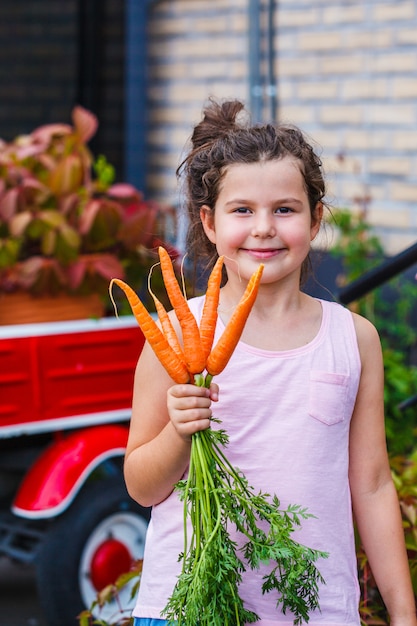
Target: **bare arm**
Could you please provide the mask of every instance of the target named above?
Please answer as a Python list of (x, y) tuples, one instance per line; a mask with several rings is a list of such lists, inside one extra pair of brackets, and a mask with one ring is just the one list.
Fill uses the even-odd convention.
[(132, 415), (124, 468), (126, 485), (131, 497), (144, 506), (150, 506), (164, 500), (172, 491), (175, 484), (183, 475), (189, 461), (192, 433), (208, 427), (211, 414), (211, 401), (217, 399), (217, 386), (213, 385), (210, 391), (190, 384), (184, 385), (175, 385), (146, 342), (136, 368), (134, 384)]
[(379, 590), (389, 613), (391, 626), (417, 626), (416, 615), (399, 505), (396, 490), (392, 480), (386, 447), (384, 420), (383, 391), (383, 366), (381, 349), (377, 332), (371, 324), (362, 318), (355, 316), (355, 323), (362, 363), (362, 375), (356, 404), (352, 420), (350, 436), (350, 469), (349, 473), (354, 512), (360, 536)]

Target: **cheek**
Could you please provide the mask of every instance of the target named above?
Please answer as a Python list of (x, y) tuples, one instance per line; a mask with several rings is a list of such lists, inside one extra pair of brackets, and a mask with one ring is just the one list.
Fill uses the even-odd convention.
[(247, 228), (245, 227), (244, 220), (232, 220), (220, 219), (215, 222), (215, 227), (216, 245), (223, 250), (229, 250), (229, 254), (231, 249), (241, 247), (248, 235)]
[(234, 227), (231, 231), (230, 229), (227, 238), (227, 245), (231, 246), (232, 247), (239, 247), (241, 246), (243, 241), (247, 238), (247, 233), (242, 231), (242, 229)]
[(224, 229), (220, 228), (217, 232), (217, 247), (220, 254), (224, 254), (227, 256), (232, 256), (235, 251), (242, 246), (245, 241), (248, 235), (240, 231), (242, 230), (236, 227), (232, 228)]
[(293, 223), (286, 229), (285, 235), (282, 234), (283, 238), (294, 246), (303, 246), (307, 244), (309, 245), (311, 240), (311, 233), (310, 229), (307, 225), (304, 227), (300, 228), (300, 225), (295, 225), (297, 224)]

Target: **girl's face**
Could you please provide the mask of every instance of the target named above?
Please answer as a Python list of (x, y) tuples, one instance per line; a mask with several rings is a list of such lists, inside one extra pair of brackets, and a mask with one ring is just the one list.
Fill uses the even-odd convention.
[(211, 242), (215, 244), (219, 255), (224, 255), (229, 277), (234, 273), (245, 279), (249, 278), (261, 262), (265, 264), (262, 283), (270, 283), (291, 276), (295, 277), (298, 286), (302, 264), (309, 252), (311, 242), (317, 234), (320, 226), (322, 207), (320, 202), (316, 208), (316, 219), (312, 220), (308, 199), (299, 163), (288, 156), (282, 159), (248, 164), (234, 164), (228, 167), (222, 181), (214, 213), (207, 208), (202, 208), (201, 217), (205, 232)]

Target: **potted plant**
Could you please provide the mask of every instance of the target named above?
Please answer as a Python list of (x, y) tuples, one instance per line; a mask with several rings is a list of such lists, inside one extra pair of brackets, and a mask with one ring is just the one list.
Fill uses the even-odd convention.
[[(157, 258), (154, 252), (158, 245), (168, 246), (160, 237), (161, 218), (171, 211), (144, 199), (140, 191), (128, 183), (114, 184), (114, 169), (102, 155), (95, 159), (87, 146), (98, 128), (96, 115), (77, 105), (72, 112), (72, 124), (50, 124), (39, 127), (28, 135), (20, 136), (8, 143), (0, 140), (0, 324), (16, 323), (16, 313), (23, 308), (27, 312), (41, 305), (51, 321), (60, 299), (65, 298), (64, 312), (56, 314), (58, 319), (90, 316), (85, 309), (77, 314), (70, 311), (77, 295), (77, 301), (96, 303), (91, 315), (98, 316), (103, 314), (103, 303), (108, 301), (107, 292), (110, 279), (116, 277), (126, 279), (135, 289), (146, 291), (147, 277), (150, 268)], [(23, 321), (33, 321), (26, 316)], [(28, 298), (31, 304), (24, 304)]]

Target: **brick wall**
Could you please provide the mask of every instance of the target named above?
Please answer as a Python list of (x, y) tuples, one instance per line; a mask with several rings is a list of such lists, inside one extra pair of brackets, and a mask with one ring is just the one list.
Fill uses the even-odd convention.
[[(383, 239), (388, 252), (395, 253), (417, 240), (417, 4), (411, 0), (279, 0), (274, 17), (275, 38), (276, 117), (280, 120), (297, 124), (317, 142), (327, 171), (331, 199), (336, 206), (357, 208), (367, 198), (368, 215)], [(178, 200), (174, 171), (193, 124), (199, 119), (202, 104), (208, 95), (242, 98), (249, 102), (248, 24), (248, 0), (160, 0), (151, 8), (149, 23), (150, 45), (150, 83), (149, 184), (153, 194), (170, 202)]]
[[(338, 206), (356, 208), (366, 197), (369, 217), (376, 226), (389, 252), (397, 252), (417, 239), (417, 2), (410, 0), (277, 0), (274, 21), (275, 118), (298, 124), (319, 144), (328, 176), (332, 201)], [(149, 4), (149, 128), (147, 158), (148, 195), (176, 205), (181, 197), (174, 174), (193, 126), (200, 118), (202, 105), (208, 96), (242, 98), (249, 104), (253, 95), (250, 79), (248, 0), (156, 0)], [(79, 95), (78, 24), (78, 0), (5, 0), (0, 3), (0, 137), (8, 139), (46, 122), (69, 121), (70, 112)], [(123, 125), (124, 91), (123, 3), (118, 0), (106, 0), (100, 5), (103, 17), (100, 33), (101, 59), (94, 88), (101, 126), (94, 147), (116, 165), (119, 179), (123, 172), (124, 130)], [(267, 0), (261, 0), (262, 58), (260, 73), (264, 119), (271, 117), (265, 54), (265, 20)]]
[(178, 204), (178, 191), (175, 176), (175, 170), (181, 159), (184, 147), (194, 125), (200, 118), (203, 103), (210, 96), (247, 98), (248, 67), (246, 2), (241, 0), (200, 0), (194, 3), (187, 0), (161, 0), (150, 10), (149, 23), (149, 113), (150, 117), (148, 179), (150, 193), (158, 198), (174, 204)]
[(395, 2), (371, 0), (346, 3), (317, 0), (281, 0), (277, 21), (276, 39), (279, 110), (280, 118), (298, 123), (322, 145), (324, 161), (334, 202), (338, 206), (356, 207), (364, 197), (369, 197), (368, 209), (370, 221), (375, 224), (389, 252), (397, 252), (417, 240), (417, 8), (415, 1), (399, 0)]

